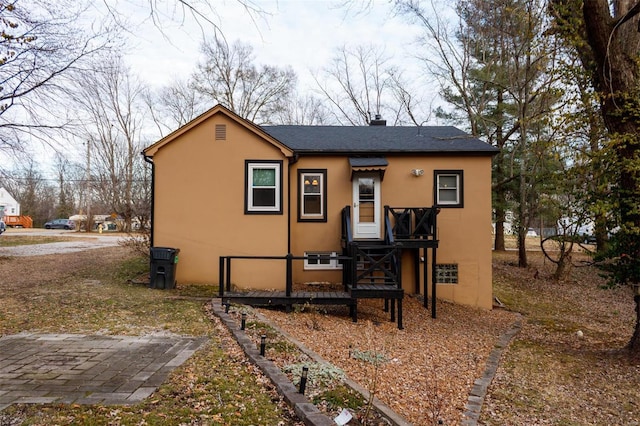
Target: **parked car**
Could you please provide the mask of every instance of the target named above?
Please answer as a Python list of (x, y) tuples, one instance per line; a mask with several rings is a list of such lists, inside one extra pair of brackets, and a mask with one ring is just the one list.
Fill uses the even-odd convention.
[(0, 220), (0, 234), (1, 234), (6, 231), (6, 225), (4, 221)]
[(56, 219), (45, 223), (44, 228), (47, 229), (63, 229), (70, 230), (75, 229), (75, 223), (73, 220), (67, 219)]
[(536, 231), (532, 228), (528, 228), (526, 235), (528, 237), (537, 237), (538, 235)]

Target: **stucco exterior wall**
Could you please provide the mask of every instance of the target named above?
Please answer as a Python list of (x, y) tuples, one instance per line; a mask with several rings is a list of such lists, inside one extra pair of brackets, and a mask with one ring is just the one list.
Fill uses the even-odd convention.
[[(294, 160), (290, 152), (250, 125), (246, 125), (224, 113), (214, 113), (208, 115), (186, 130), (175, 134), (149, 148), (155, 167), (155, 185), (154, 246), (180, 248), (179, 262), (176, 269), (178, 282), (219, 284), (219, 256), (285, 256), (289, 250), (288, 236), (291, 232), (290, 251), (295, 256), (302, 256), (306, 252), (341, 252), (341, 209), (353, 203), (352, 169), (347, 155), (302, 155)], [(431, 207), (434, 203), (434, 170), (462, 170), (463, 208), (442, 208), (437, 218), (438, 239), (437, 262), (457, 265), (459, 281), (455, 284), (437, 284), (437, 296), (458, 303), (490, 309), (492, 304), (491, 239), (491, 160), (490, 156), (434, 155), (400, 155), (390, 153), (384, 156), (388, 162), (380, 186), (380, 217), (384, 218), (384, 207)], [(246, 160), (268, 160), (281, 162), (282, 213), (278, 214), (246, 214), (245, 209), (246, 183)], [(286, 266), (284, 260), (233, 260), (231, 281), (244, 289), (285, 289)], [(326, 221), (310, 222), (299, 220), (298, 207), (300, 192), (298, 170), (326, 170)], [(342, 270), (305, 270), (302, 259), (293, 262), (293, 282), (342, 282)], [(406, 251), (403, 260), (403, 287), (407, 293), (415, 293), (414, 261)], [(226, 140), (215, 140), (216, 125), (226, 125)], [(410, 172), (421, 168), (425, 172), (418, 177)]]
[[(434, 170), (463, 170), (464, 208), (442, 208), (437, 218), (439, 245), (437, 256), (437, 263), (450, 263), (458, 265), (459, 280), (458, 284), (438, 284), (437, 297), (468, 305), (490, 309), (492, 304), (491, 239), (491, 161), (489, 157), (432, 156), (428, 157), (386, 155), (388, 163), (381, 185), (381, 209), (386, 205), (393, 207), (431, 207), (434, 203)], [(302, 157), (292, 170), (292, 252), (296, 255), (303, 255), (305, 251), (340, 252), (341, 212), (343, 207), (352, 204), (351, 168), (346, 157), (314, 157)], [(327, 222), (299, 222), (296, 205), (299, 190), (297, 182), (297, 169), (327, 169)], [(304, 271), (302, 260), (294, 263), (294, 282), (317, 281), (341, 282), (341, 271)], [(406, 292), (411, 294), (415, 292), (415, 281), (412, 257), (407, 252), (403, 258), (403, 286)], [(413, 176), (411, 169), (424, 169), (423, 176)]]
[[(218, 284), (219, 255), (287, 255), (287, 179), (283, 180), (282, 214), (245, 214), (245, 160), (268, 160), (283, 161), (282, 169), (286, 174), (287, 160), (279, 149), (267, 143), (253, 132), (233, 121), (223, 114), (217, 114), (202, 123), (158, 150), (153, 157), (156, 170), (155, 186), (154, 246), (180, 248), (179, 262), (176, 268), (176, 278), (178, 282), (204, 283)], [(232, 282), (242, 283), (251, 288), (278, 288), (283, 285), (285, 274), (285, 265), (283, 261), (250, 261), (236, 260), (233, 264)], [(215, 124), (226, 124), (226, 140), (214, 140)]]

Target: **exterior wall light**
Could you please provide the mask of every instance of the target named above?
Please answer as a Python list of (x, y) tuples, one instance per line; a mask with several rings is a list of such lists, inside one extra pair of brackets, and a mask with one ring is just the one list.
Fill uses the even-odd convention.
[(417, 177), (422, 176), (424, 174), (424, 170), (422, 169), (412, 169), (411, 172), (411, 174)]

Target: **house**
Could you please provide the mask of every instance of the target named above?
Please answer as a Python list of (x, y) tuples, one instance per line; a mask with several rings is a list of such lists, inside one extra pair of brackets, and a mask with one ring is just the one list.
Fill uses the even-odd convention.
[(20, 205), (17, 201), (4, 187), (0, 187), (0, 219), (4, 216), (20, 216)]
[[(425, 302), (437, 288), (437, 297), (459, 303), (488, 309), (492, 308), (491, 223), (491, 158), (498, 150), (454, 127), (391, 127), (378, 118), (368, 126), (258, 126), (218, 105), (142, 151), (153, 168), (152, 246), (180, 248), (177, 282), (222, 284), (225, 279), (233, 289), (283, 290), (292, 283), (346, 282), (355, 287), (359, 279), (388, 284), (389, 276), (400, 291), (383, 296), (401, 301), (402, 294), (426, 293)], [(375, 244), (396, 246), (392, 257), (376, 254)], [(371, 274), (355, 276), (367, 268)]]

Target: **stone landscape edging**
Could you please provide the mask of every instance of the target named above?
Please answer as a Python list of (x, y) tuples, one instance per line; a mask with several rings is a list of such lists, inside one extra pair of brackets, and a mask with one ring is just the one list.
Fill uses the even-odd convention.
[[(213, 311), (222, 321), (244, 351), (251, 362), (258, 366), (263, 372), (274, 384), (277, 390), (283, 397), (287, 404), (293, 408), (297, 416), (308, 426), (327, 426), (336, 424), (334, 420), (324, 414), (302, 394), (301, 395), (285, 374), (270, 360), (260, 355), (257, 347), (243, 331), (239, 329), (238, 324), (225, 311), (220, 299), (213, 299), (212, 305)], [(308, 348), (299, 341), (278, 327), (258, 312), (254, 312), (261, 321), (265, 322), (316, 362), (328, 363), (319, 355)], [(405, 420), (388, 406), (374, 396), (372, 403), (376, 410), (394, 426), (410, 426), (413, 425)], [(343, 381), (348, 387), (361, 394), (365, 400), (369, 400), (370, 395), (368, 391), (354, 381), (347, 378)]]
[(484, 372), (482, 377), (475, 380), (474, 385), (470, 392), (463, 416), (462, 426), (477, 426), (482, 407), (489, 387), (495, 377), (501, 357), (513, 338), (522, 329), (522, 317), (519, 313), (517, 318), (510, 328), (501, 336), (487, 359)]
[[(271, 361), (261, 355), (253, 342), (238, 326), (236, 322), (226, 313), (219, 299), (213, 299), (213, 311), (219, 317), (253, 363), (259, 367), (263, 372), (274, 384), (277, 390), (302, 421), (309, 426), (323, 426), (336, 425), (333, 420), (319, 411), (304, 395), (300, 394), (284, 373)], [(483, 376), (475, 380), (474, 385), (470, 392), (463, 416), (462, 426), (476, 426), (480, 415), (481, 409), (489, 387), (495, 376), (501, 357), (513, 338), (522, 329), (522, 316), (518, 315), (516, 320), (509, 329), (497, 341), (494, 348), (487, 359)], [(301, 342), (274, 324), (268, 319), (258, 312), (254, 311), (255, 315), (262, 321), (272, 327), (314, 361), (321, 363), (327, 363), (322, 357), (307, 347)], [(413, 425), (374, 396), (372, 406), (394, 426), (409, 426)], [(355, 391), (361, 394), (365, 400), (369, 399), (370, 393), (360, 385), (346, 377), (344, 383)]]

